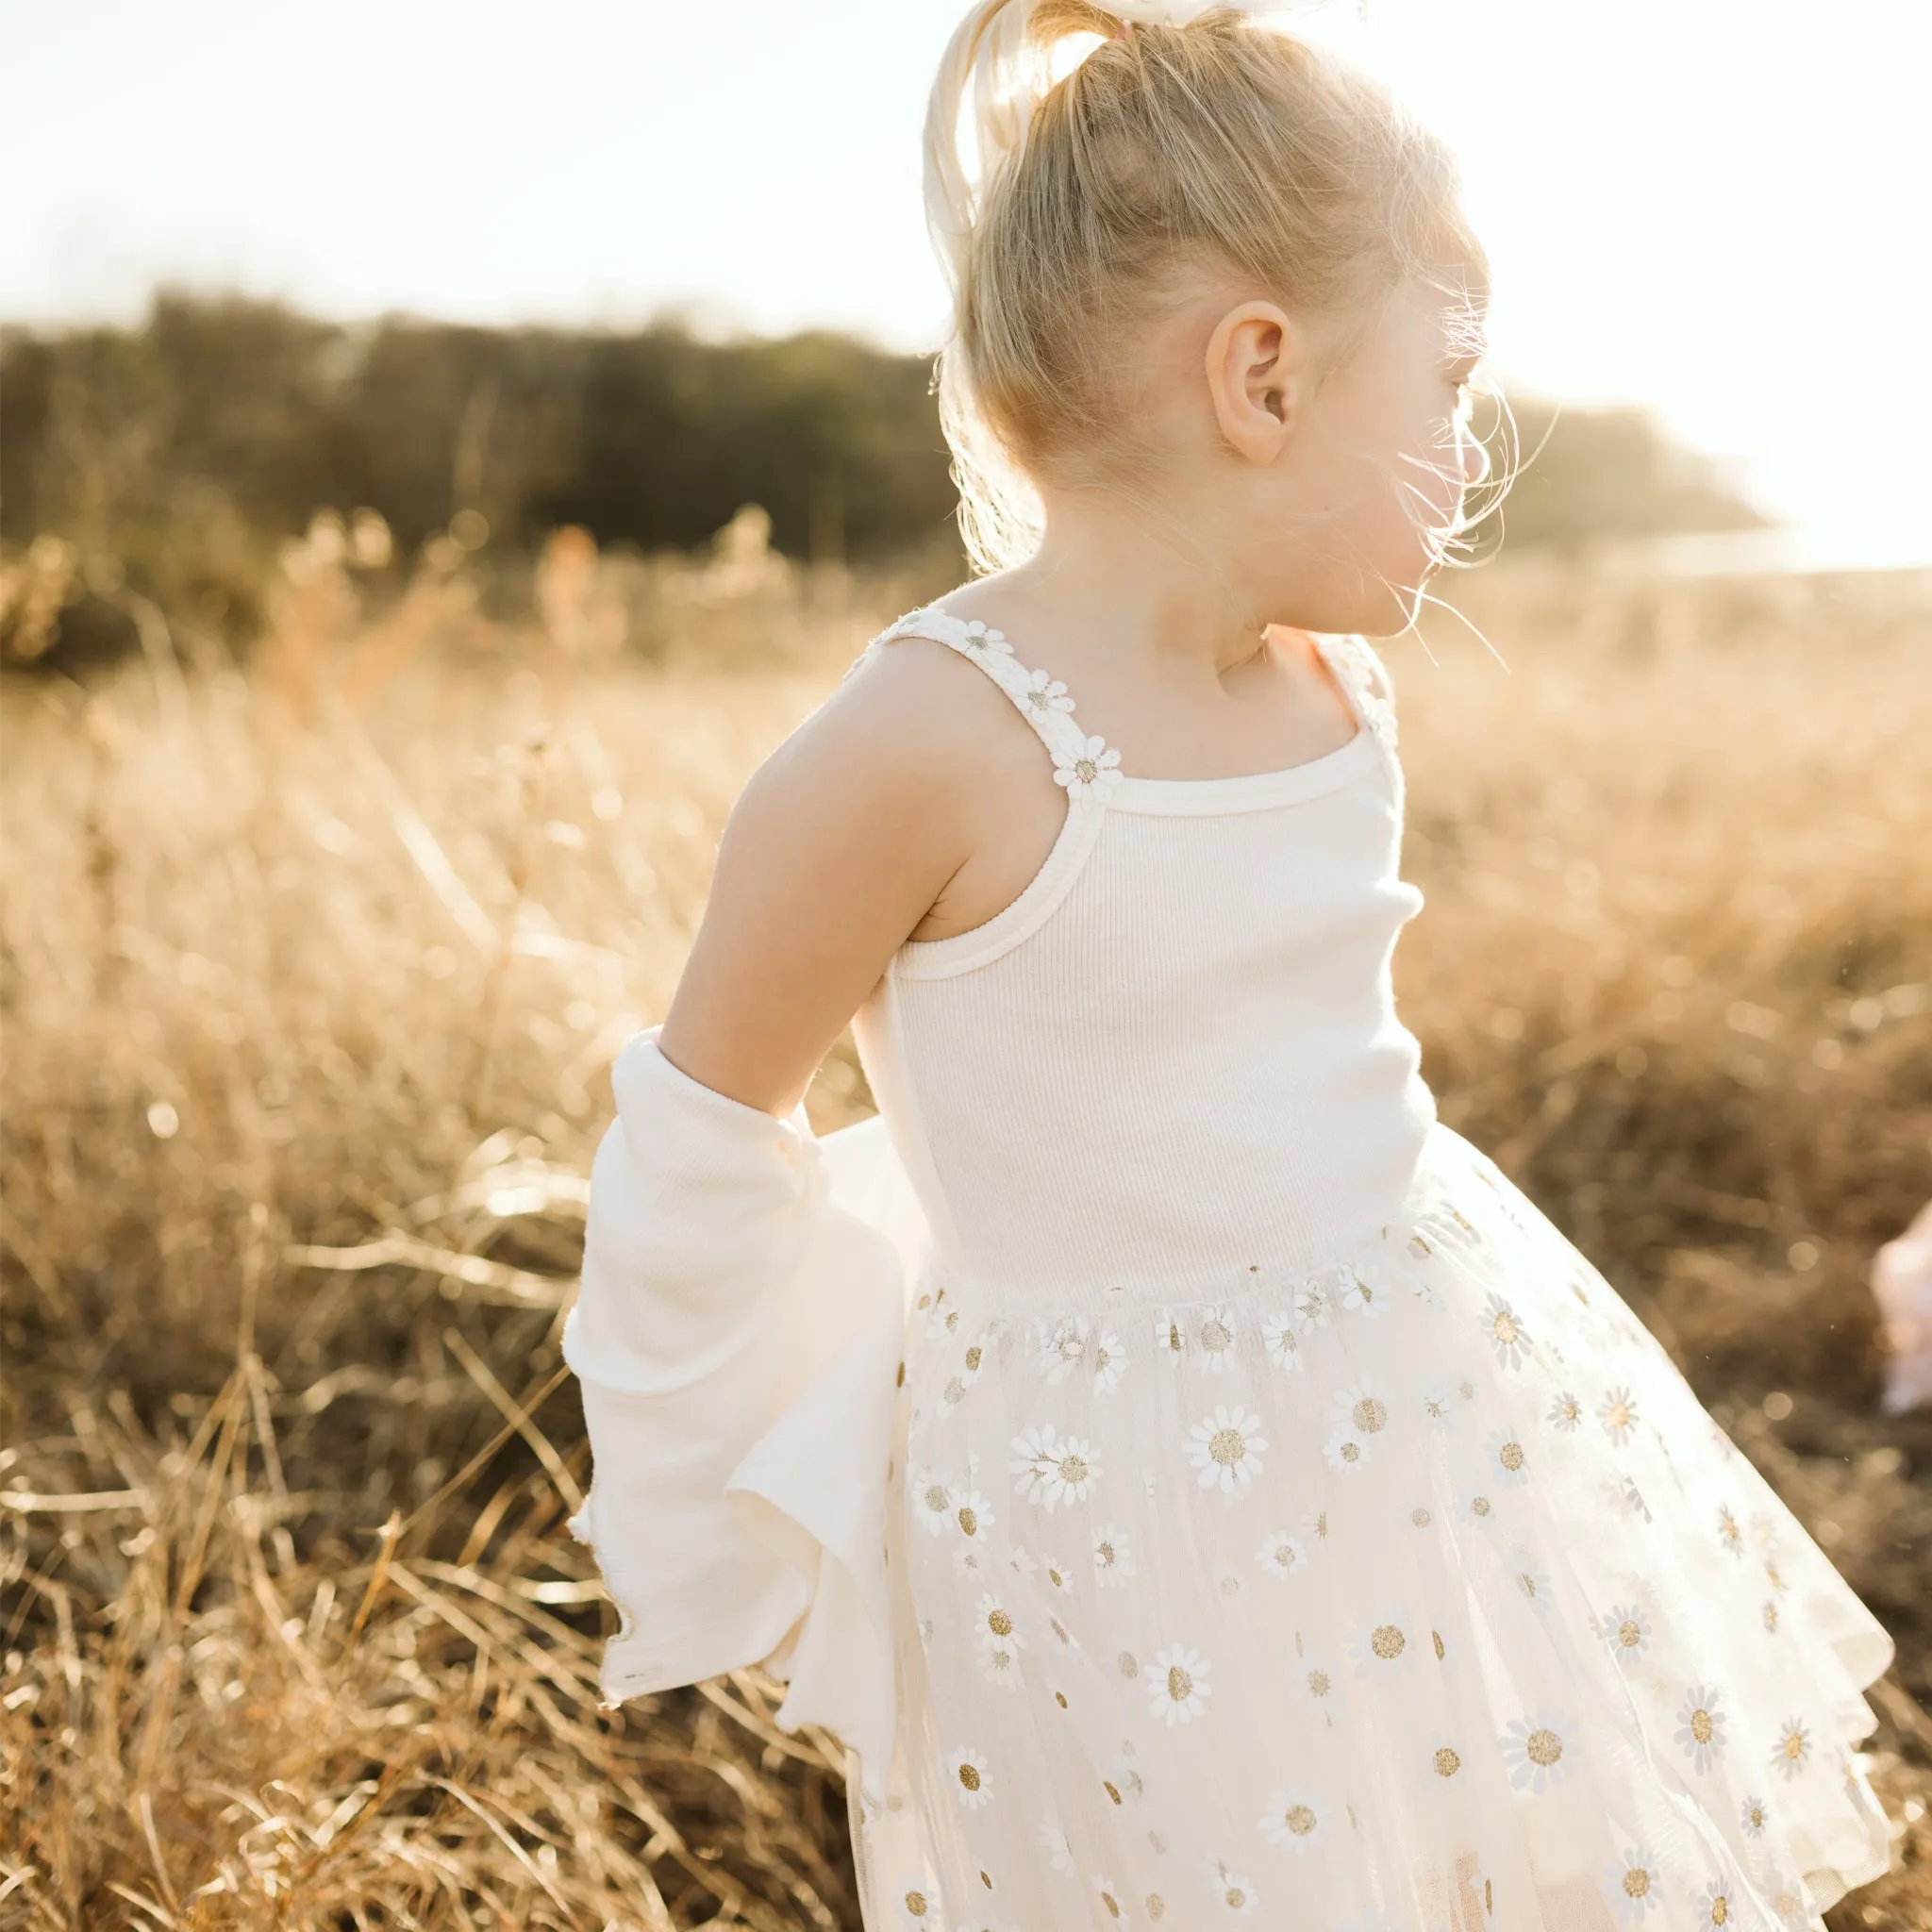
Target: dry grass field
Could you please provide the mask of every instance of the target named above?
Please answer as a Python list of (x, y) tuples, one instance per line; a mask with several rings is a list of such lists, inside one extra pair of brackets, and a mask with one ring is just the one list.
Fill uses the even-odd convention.
[[(701, 907), (716, 832), (741, 778), (813, 703), (905, 587), (794, 576), (755, 554), (632, 578), (615, 602), (588, 560), (564, 557), (529, 599), (479, 599), (453, 555), (376, 611), (323, 541), (293, 553), (270, 636), (242, 675), (148, 612), (142, 658), (88, 691), (50, 677), (7, 685), (0, 784), (0, 1015), (5, 1028), (0, 1471), (0, 1926), (37, 1929), (855, 1926), (838, 1772), (823, 1740), (779, 1734), (754, 1676), (601, 1712), (593, 1682), (605, 1606), (563, 1524), (589, 1474), (579, 1416), (557, 1347), (613, 1051), (664, 1005)], [(1900, 1641), (1871, 1757), (1899, 1837), (1893, 1875), (1838, 1908), (1833, 1928), (1932, 1925), (1932, 1418), (1885, 1419), (1868, 1261), (1932, 1188), (1932, 580), (1657, 582), (1624, 570), (1517, 566), (1469, 579), (1460, 593), (1511, 669), (1445, 618), (1391, 649), (1412, 783), (1410, 870), (1432, 903), (1404, 945), (1401, 987), (1448, 1119), (1493, 1153), (1604, 1265)], [(814, 1091), (821, 1126), (865, 1110), (856, 1065), (837, 1055)]]

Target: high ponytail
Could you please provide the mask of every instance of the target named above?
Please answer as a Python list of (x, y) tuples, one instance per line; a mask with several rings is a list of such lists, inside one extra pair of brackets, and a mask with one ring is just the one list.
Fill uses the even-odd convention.
[(976, 570), (999, 569), (1028, 555), (1040, 537), (1040, 505), (1030, 477), (1055, 465), (1106, 457), (1112, 436), (1098, 341), (1139, 318), (1182, 275), (1234, 271), (1311, 316), (1363, 312), (1433, 258), (1480, 253), (1460, 219), (1455, 168), (1443, 147), (1403, 117), (1378, 85), (1329, 56), (1228, 6), (1177, 0), (977, 0), (946, 48), (930, 99), (924, 145), (927, 224), (954, 298), (954, 337), (942, 353), (938, 394), (960, 497), (960, 531)]

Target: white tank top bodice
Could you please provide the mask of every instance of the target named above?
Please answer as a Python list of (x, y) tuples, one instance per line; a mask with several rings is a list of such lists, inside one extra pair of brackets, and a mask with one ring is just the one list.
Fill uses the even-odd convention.
[(1119, 754), (1079, 728), (1063, 685), (1020, 665), (1003, 636), (982, 625), (928, 609), (903, 619), (869, 647), (868, 658), (899, 637), (926, 637), (980, 665), (1041, 736), (1069, 797), (1065, 826), (1021, 896), (990, 921), (961, 935), (902, 946), (854, 1025), (872, 1091), (933, 1230), (938, 1266), (948, 1279), (1019, 1309), (1039, 1296), (1091, 1287), (1138, 1305), (1196, 1299), (1357, 1254), (1398, 1216), (1435, 1116), (1415, 1041), (1395, 1017), (1392, 947), (1422, 898), (1398, 874), (1403, 792), (1385, 676), (1359, 639), (1316, 641), (1357, 716), (1357, 734), (1339, 751), (1284, 771), (1218, 780), (1157, 780), (1122, 774)]

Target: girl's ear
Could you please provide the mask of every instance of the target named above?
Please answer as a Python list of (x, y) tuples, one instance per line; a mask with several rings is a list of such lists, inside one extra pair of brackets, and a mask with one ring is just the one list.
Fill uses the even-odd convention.
[(1206, 372), (1210, 396), (1223, 437), (1237, 455), (1257, 465), (1272, 464), (1287, 441), (1302, 402), (1306, 372), (1306, 352), (1302, 334), (1285, 311), (1274, 304), (1253, 300), (1227, 311), (1213, 330), (1207, 350)]

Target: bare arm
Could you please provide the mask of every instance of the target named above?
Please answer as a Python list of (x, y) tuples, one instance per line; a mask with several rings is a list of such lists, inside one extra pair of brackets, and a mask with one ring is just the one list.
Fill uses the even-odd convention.
[(999, 691), (941, 645), (908, 639), (884, 651), (788, 739), (752, 778), (726, 823), (707, 912), (658, 1043), (670, 1062), (703, 1085), (760, 1109), (781, 1115), (796, 1104), (826, 1052), (880, 977), (897, 948), (935, 906), (973, 854), (986, 767), (1038, 752)]

